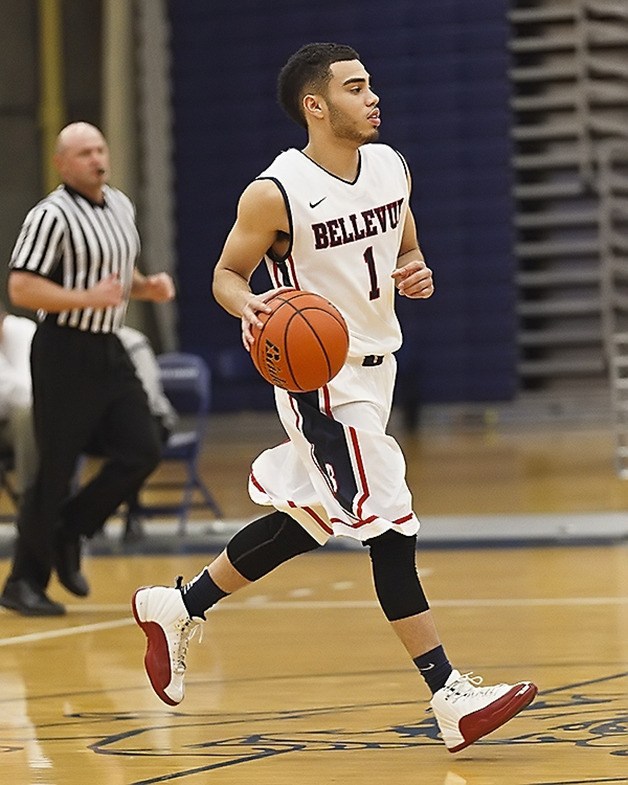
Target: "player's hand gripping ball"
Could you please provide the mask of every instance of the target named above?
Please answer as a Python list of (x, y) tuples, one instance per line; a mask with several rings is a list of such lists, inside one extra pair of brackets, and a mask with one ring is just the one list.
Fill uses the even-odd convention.
[(264, 379), (274, 385), (291, 392), (309, 392), (324, 386), (339, 372), (346, 360), (349, 342), (348, 328), (342, 315), (333, 304), (321, 296), (310, 292), (298, 290), (287, 290), (279, 293), (266, 302), (273, 309), (269, 314), (261, 312), (257, 315), (263, 325), (260, 329), (253, 327), (252, 333), (255, 340), (251, 348), (251, 356), (255, 366)]

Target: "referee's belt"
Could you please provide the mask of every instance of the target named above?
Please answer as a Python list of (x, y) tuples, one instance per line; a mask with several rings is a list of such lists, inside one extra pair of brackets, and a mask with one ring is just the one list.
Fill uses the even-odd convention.
[(362, 366), (367, 367), (373, 367), (378, 366), (382, 364), (384, 360), (384, 356), (380, 355), (365, 355), (362, 361)]

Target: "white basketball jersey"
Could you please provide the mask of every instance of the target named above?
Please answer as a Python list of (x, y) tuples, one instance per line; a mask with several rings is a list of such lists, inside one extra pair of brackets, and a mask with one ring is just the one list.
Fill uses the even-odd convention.
[(350, 327), (350, 356), (381, 355), (396, 351), (401, 346), (401, 332), (394, 308), (395, 287), (391, 274), (396, 266), (409, 199), (408, 179), (405, 164), (398, 153), (386, 145), (370, 144), (359, 148), (360, 162), (355, 182), (349, 183), (329, 173), (298, 150), (290, 149), (280, 154), (258, 179), (272, 179), (279, 185), (285, 199), (290, 226), (291, 242), (284, 259), (264, 258), (275, 286), (287, 285), (321, 294), (337, 306)]

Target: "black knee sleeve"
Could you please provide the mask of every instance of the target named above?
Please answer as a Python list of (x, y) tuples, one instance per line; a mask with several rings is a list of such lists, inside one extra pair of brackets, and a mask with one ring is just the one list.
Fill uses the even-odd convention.
[(424, 593), (418, 576), (415, 559), (416, 536), (406, 536), (390, 530), (383, 534), (364, 543), (369, 546), (375, 590), (384, 614), (389, 621), (394, 621), (418, 614), (429, 609), (429, 605)]
[(250, 581), (254, 581), (262, 577), (284, 562), (300, 554), (316, 549), (320, 544), (299, 525), (295, 520), (285, 513), (277, 511), (252, 522), (234, 535), (229, 542), (226, 549), (230, 562), (243, 577)]

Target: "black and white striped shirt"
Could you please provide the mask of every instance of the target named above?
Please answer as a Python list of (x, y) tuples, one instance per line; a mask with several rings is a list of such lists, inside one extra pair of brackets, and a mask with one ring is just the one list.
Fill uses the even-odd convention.
[(56, 324), (93, 332), (113, 332), (123, 324), (131, 288), (134, 268), (140, 249), (140, 239), (135, 223), (134, 205), (125, 194), (109, 185), (104, 187), (104, 203), (99, 206), (66, 185), (61, 185), (42, 200), (28, 213), (20, 231), (10, 262), (10, 268), (43, 276), (68, 289), (87, 289), (112, 273), (118, 275), (125, 295), (121, 304), (100, 309), (89, 308), (68, 310), (46, 317), (55, 319)]

